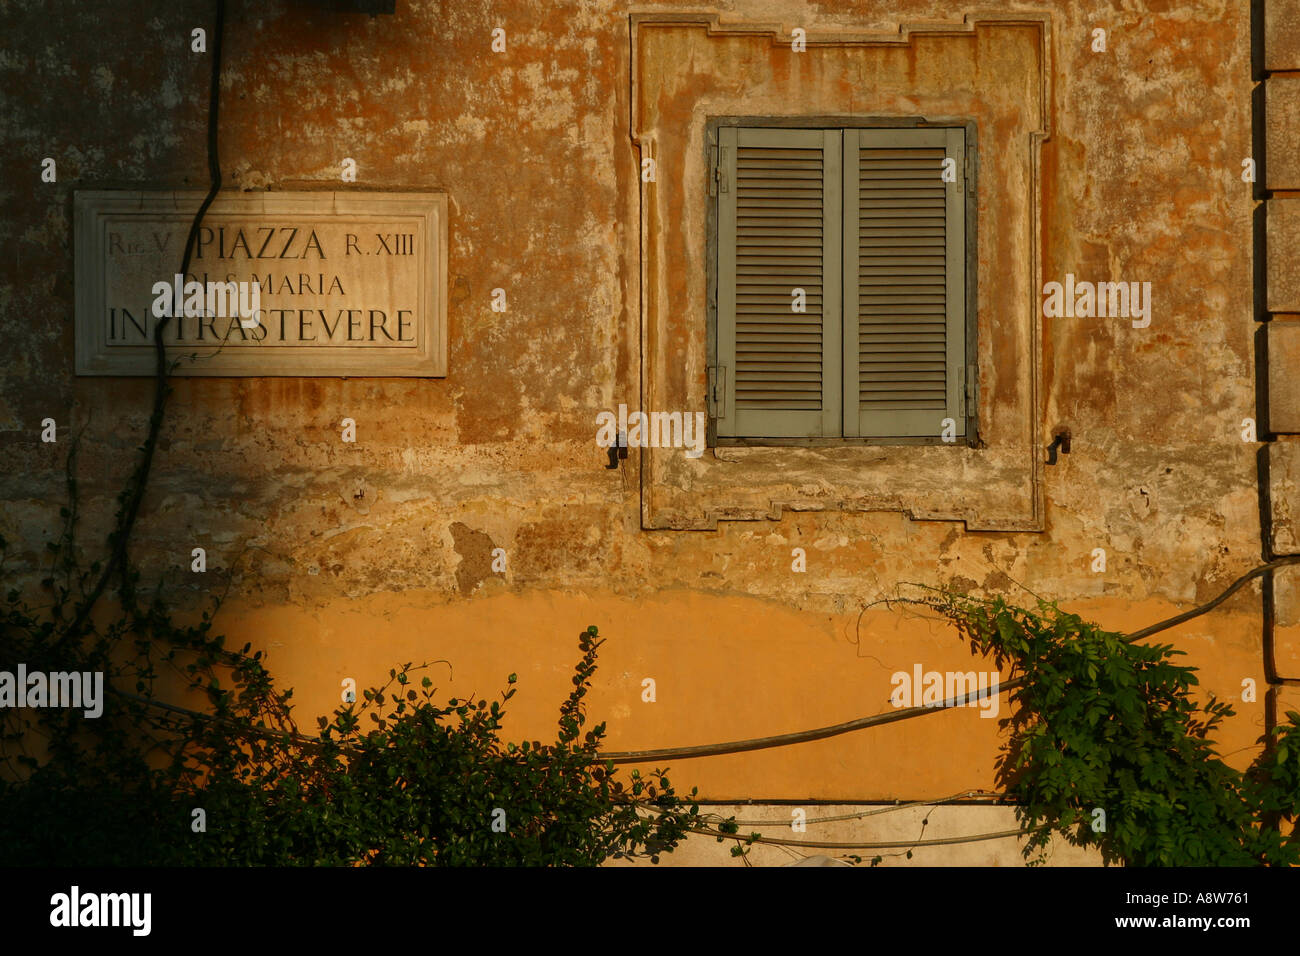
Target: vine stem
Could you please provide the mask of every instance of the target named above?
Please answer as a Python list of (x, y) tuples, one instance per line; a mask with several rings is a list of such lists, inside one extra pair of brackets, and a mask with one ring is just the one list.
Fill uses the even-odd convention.
[[(141, 458), (131, 476), (122, 497), (126, 499), (115, 529), (110, 538), (111, 551), (101, 574), (79, 608), (61, 641), (72, 641), (81, 635), (94, 608), (116, 573), (121, 575), (124, 599), (132, 599), (127, 549), (143, 500), (165, 414), (166, 399), (170, 391), (163, 336), (170, 316), (163, 316), (155, 325), (154, 336), (156, 365), (154, 398), (147, 436), (141, 448)], [(222, 183), (218, 146), (219, 102), (222, 42), (224, 30), (225, 0), (217, 0), (214, 32), (207, 131), (207, 156), (211, 187), (191, 223), (182, 260), (181, 276), (187, 275), (203, 217), (219, 191)], [(182, 304), (179, 297), (173, 302), (172, 315), (181, 314)]]

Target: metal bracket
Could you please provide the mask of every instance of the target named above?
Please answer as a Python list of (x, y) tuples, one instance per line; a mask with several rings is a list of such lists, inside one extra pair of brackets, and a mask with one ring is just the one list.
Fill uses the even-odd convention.
[(1063, 454), (1069, 454), (1071, 449), (1071, 436), (1068, 428), (1058, 428), (1055, 433), (1052, 442), (1048, 447), (1046, 465), (1057, 465), (1057, 453), (1058, 447)]
[(710, 415), (716, 419), (726, 418), (726, 366), (712, 366), (708, 368), (707, 403)]
[(713, 162), (712, 167), (712, 174), (710, 184), (710, 195), (716, 195), (719, 190), (723, 193), (728, 193), (728, 181), (724, 171), (727, 160), (725, 147), (712, 147)]
[(606, 450), (609, 458), (609, 464), (605, 466), (606, 470), (610, 470), (617, 469), (621, 460), (625, 460), (628, 456), (627, 439), (626, 433), (624, 432), (619, 434), (619, 439), (617, 444), (611, 446)]

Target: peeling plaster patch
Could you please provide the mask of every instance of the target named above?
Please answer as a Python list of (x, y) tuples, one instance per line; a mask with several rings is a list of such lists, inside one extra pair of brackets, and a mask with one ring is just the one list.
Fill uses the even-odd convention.
[(471, 114), (464, 114), (455, 120), (454, 125), (456, 129), (476, 141), (483, 142), (486, 136), (486, 124), (482, 117)]
[(232, 183), (244, 191), (269, 190), (273, 184), (273, 180), (270, 175), (261, 171), (248, 168), (246, 164), (244, 167), (232, 173)]
[(322, 541), (329, 540), (361, 530), (374, 530), (373, 525), (367, 524), (343, 525), (336, 528), (323, 532), (321, 536)]
[[(530, 63), (521, 72), (521, 78), (532, 92), (532, 103), (521, 104), (521, 116), (529, 120), (533, 128), (551, 130), (576, 122), (576, 109), (572, 91), (569, 87), (557, 88), (545, 84), (541, 63)], [(551, 80), (555, 81), (576, 80), (578, 76), (577, 70), (552, 70)]]
[(994, 594), (1005, 594), (1016, 590), (1016, 582), (1004, 572), (999, 570), (994, 570), (987, 575), (982, 586), (986, 592)]
[(56, 75), (68, 77), (73, 74), (72, 66), (65, 56), (55, 47), (47, 46), (44, 51), (44, 56), (40, 63), (41, 72), (46, 75), (52, 77)]
[(1134, 514), (1140, 516), (1145, 516), (1154, 511), (1154, 504), (1152, 494), (1148, 488), (1142, 486), (1131, 489), (1129, 493), (1129, 505)]
[(459, 305), (469, 299), (472, 293), (471, 288), (467, 279), (464, 275), (457, 274), (454, 279), (450, 293), (450, 299), (453, 304)]
[(155, 130), (148, 133), (142, 133), (132, 137), (130, 144), (132, 153), (138, 156), (147, 156), (151, 158), (163, 152), (176, 149), (181, 143), (181, 138), (174, 133), (162, 133)]
[(159, 89), (159, 96), (164, 106), (171, 108), (178, 106), (182, 102), (182, 98), (177, 87), (175, 80), (169, 76), (162, 84)]
[(421, 486), (414, 485), (410, 487), (397, 490), (389, 489), (384, 496), (388, 502), (395, 505), (412, 501), (423, 502), (427, 501), (427, 490)]
[(834, 489), (829, 483), (824, 480), (820, 480), (815, 483), (806, 483), (798, 487), (798, 492), (801, 496), (808, 497), (825, 497), (834, 495)]
[(377, 499), (378, 495), (362, 477), (354, 481), (345, 482), (339, 489), (339, 494), (343, 501), (359, 513), (364, 515), (369, 513), (371, 506)]
[(491, 568), (492, 554), (495, 545), (490, 536), (483, 532), (473, 530), (461, 522), (454, 522), (450, 527), (454, 542), (453, 546), (461, 560), (455, 572), (458, 591), (465, 596), (474, 592), (492, 572)]
[(157, 514), (176, 513), (182, 517), (187, 528), (194, 528), (193, 521), (195, 517), (203, 515), (204, 499), (198, 494), (181, 492), (183, 493), (166, 495), (157, 506)]

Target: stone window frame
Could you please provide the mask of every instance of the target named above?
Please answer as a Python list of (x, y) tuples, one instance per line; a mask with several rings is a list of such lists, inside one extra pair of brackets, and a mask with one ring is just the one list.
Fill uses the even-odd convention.
[[(987, 318), (1013, 348), (994, 367), (984, 368), (990, 346), (981, 317), (980, 446), (951, 449), (960, 486), (935, 478), (931, 466), (950, 457), (949, 449), (916, 446), (754, 447), (713, 446), (705, 456), (691, 461), (673, 450), (642, 448), (632, 461), (644, 530), (716, 530), (723, 521), (778, 520), (785, 511), (899, 512), (913, 520), (957, 521), (976, 531), (1039, 532), (1044, 530), (1044, 434), (1041, 290), (1046, 246), (1042, 185), (1056, 159), (1044, 149), (1053, 132), (1053, 14), (1043, 11), (981, 12), (948, 20), (860, 30), (833, 26), (808, 32), (807, 51), (825, 51), (825, 63), (872, 72), (887, 69), (947, 71), (944, 53), (951, 43), (964, 81), (956, 86), (931, 86), (914, 97), (884, 75), (888, 96), (918, 108), (887, 112), (890, 118), (980, 116), (984, 158), (1014, 156), (1009, 167), (984, 168), (984, 191), (999, 197), (997, 222), (980, 216), (981, 268), (994, 258), (1014, 266), (983, 292), (1009, 304)], [(634, 206), (639, 236), (629, 247), (632, 274), (639, 276), (639, 304), (628, 330), (637, 343), (635, 394), (642, 407), (706, 407), (706, 264), (698, 271), (698, 354), (688, 317), (695, 307), (682, 294), (697, 287), (688, 267), (705, 253), (704, 205), (695, 210), (675, 189), (684, 182), (681, 156), (699, 166), (706, 116), (782, 112), (771, 92), (791, 75), (763, 67), (765, 48), (775, 58), (790, 47), (789, 24), (733, 20), (717, 12), (631, 13), (629, 125), (636, 162), (674, 166), (668, 189), (641, 175)], [(681, 78), (715, 63), (758, 70), (766, 108), (746, 109), (743, 71), (694, 89)], [(965, 110), (975, 81), (995, 97), (990, 109)], [(852, 100), (851, 94), (822, 87), (816, 101)], [(981, 57), (1009, 73), (977, 75)], [(680, 231), (698, 226), (697, 236), (682, 247)], [(809, 114), (860, 112), (852, 108), (810, 109)], [(687, 72), (663, 64), (692, 63)], [(672, 112), (673, 126), (660, 125)]]

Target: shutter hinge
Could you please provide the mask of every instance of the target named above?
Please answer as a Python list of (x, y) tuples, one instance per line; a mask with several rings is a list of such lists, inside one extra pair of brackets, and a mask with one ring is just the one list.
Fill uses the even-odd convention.
[(970, 196), (974, 194), (974, 169), (975, 157), (973, 149), (969, 148), (966, 151), (964, 167), (964, 172), (967, 192)]
[(724, 169), (726, 165), (726, 147), (711, 147), (712, 155), (712, 176), (710, 182), (710, 196), (716, 195), (719, 190), (723, 193), (728, 192), (728, 184)]
[(707, 403), (710, 416), (716, 419), (726, 418), (726, 366), (710, 366), (708, 370)]

